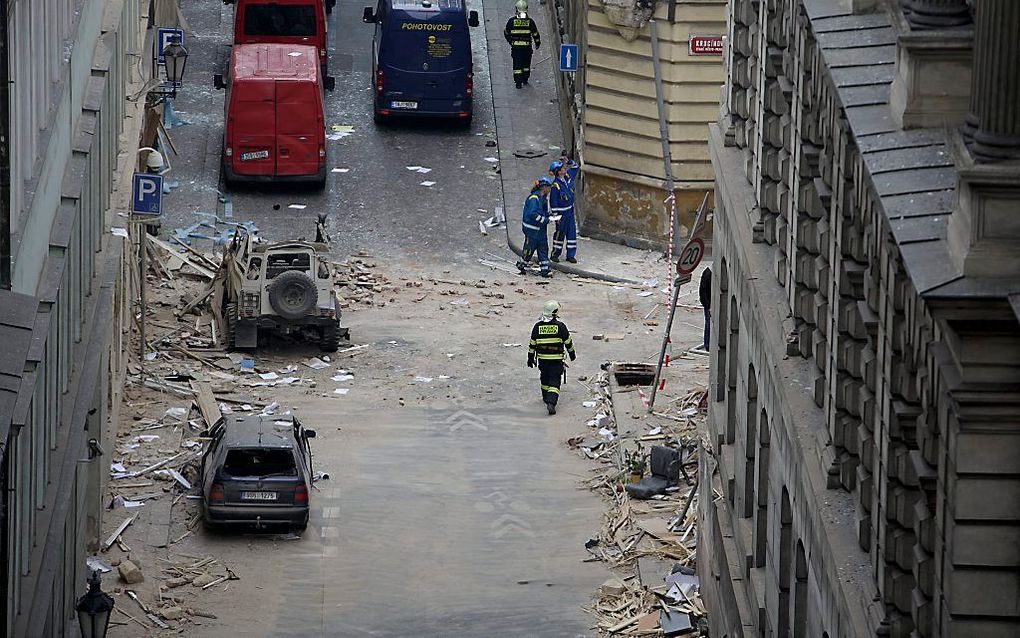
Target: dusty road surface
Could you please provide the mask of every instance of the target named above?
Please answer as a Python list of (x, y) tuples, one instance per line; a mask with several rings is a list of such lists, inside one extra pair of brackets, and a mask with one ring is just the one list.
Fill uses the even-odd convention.
[[(274, 338), (253, 354), (254, 373), (192, 361), (161, 343), (145, 370), (155, 380), (183, 372), (210, 383), (226, 408), (258, 411), (275, 401), (319, 433), (312, 443), (314, 470), (330, 474), (311, 493), (311, 525), (298, 539), (284, 530), (208, 532), (197, 522), (197, 500), (159, 493), (172, 487), (168, 477), (113, 480), (111, 495), (161, 494), (136, 510), (115, 510), (107, 520), (110, 529), (130, 512), (140, 516), (122, 537), (128, 552), (116, 545), (102, 557), (113, 562), (129, 557), (145, 572), (146, 582), (128, 587), (157, 609), (162, 583), (164, 603), (217, 618), (191, 614), (166, 623), (195, 636), (586, 636), (590, 620), (581, 609), (608, 573), (603, 566), (585, 561), (584, 541), (601, 525), (602, 504), (582, 485), (591, 468), (564, 445), (591, 414), (580, 379), (594, 375), (603, 361), (645, 359), (657, 353), (659, 328), (642, 322), (652, 303), (638, 289), (577, 282), (561, 276), (546, 284), (495, 270), (458, 284), (435, 283), (451, 276), (440, 272), (390, 278), (372, 298), (347, 312), (353, 344), (367, 347), (333, 356), (328, 367), (317, 371), (302, 363), (322, 354), (311, 344)], [(558, 415), (547, 416), (539, 394), (537, 372), (525, 368), (527, 331), (543, 302), (557, 297), (576, 340), (580, 358), (570, 368)], [(201, 420), (192, 412), (193, 429), (163, 416), (169, 408), (189, 406), (190, 400), (139, 387), (133, 374), (121, 442), (127, 444), (141, 433), (160, 435), (160, 440), (115, 457), (131, 471), (170, 455), (199, 434)], [(205, 589), (189, 584), (171, 589), (165, 584), (179, 574), (166, 568), (194, 566), (210, 556), (217, 561), (189, 572), (238, 576)], [(156, 334), (170, 333), (169, 307), (177, 293), (164, 287), (153, 291)], [(124, 617), (113, 635), (145, 635), (140, 626)], [(144, 621), (133, 601), (118, 595), (118, 606)], [(298, 380), (285, 384), (260, 378), (271, 373)], [(681, 322), (695, 326), (694, 310), (680, 310)], [(611, 334), (614, 340), (592, 340), (593, 334)], [(149, 430), (149, 417), (167, 425)]]

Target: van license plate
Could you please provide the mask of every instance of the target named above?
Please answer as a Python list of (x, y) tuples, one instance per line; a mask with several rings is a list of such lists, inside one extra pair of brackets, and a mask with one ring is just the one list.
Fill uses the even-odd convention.
[(269, 150), (261, 150), (259, 151), (255, 151), (243, 153), (240, 156), (241, 161), (246, 161), (260, 159), (264, 159), (269, 157)]
[(414, 101), (393, 101), (391, 104), (391, 108), (398, 109), (418, 109), (418, 103)]
[(243, 500), (273, 501), (277, 500), (277, 492), (242, 492), (241, 496)]

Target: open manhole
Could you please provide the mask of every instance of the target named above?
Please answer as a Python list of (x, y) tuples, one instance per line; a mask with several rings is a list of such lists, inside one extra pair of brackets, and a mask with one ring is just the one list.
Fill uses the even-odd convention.
[(634, 363), (618, 363), (613, 365), (613, 374), (616, 381), (619, 386), (646, 386), (650, 385), (654, 382), (655, 368), (652, 364)]

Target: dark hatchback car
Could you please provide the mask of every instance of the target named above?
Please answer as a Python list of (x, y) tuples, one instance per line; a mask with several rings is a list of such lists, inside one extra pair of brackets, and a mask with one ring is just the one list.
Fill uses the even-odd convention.
[(304, 428), (297, 418), (253, 415), (229, 416), (210, 434), (211, 438), (202, 459), (201, 469), (203, 518), (209, 527), (231, 524), (284, 525), (302, 530), (307, 526), (309, 511), (309, 491), (312, 481), (311, 454), (308, 439), (315, 437), (315, 431)]

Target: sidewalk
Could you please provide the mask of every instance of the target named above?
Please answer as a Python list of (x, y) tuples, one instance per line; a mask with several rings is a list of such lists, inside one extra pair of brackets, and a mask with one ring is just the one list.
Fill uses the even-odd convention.
[[(543, 47), (534, 53), (530, 84), (519, 90), (514, 87), (509, 47), (503, 36), (503, 30), (513, 5), (492, 0), (483, 0), (490, 75), (494, 105), (504, 204), (507, 220), (509, 247), (517, 254), (521, 253), (523, 242), (521, 215), (523, 203), (535, 179), (547, 174), (549, 164), (558, 157), (563, 142), (556, 102), (558, 98), (554, 76), (558, 60), (554, 35), (550, 28), (548, 10), (536, 0), (531, 0), (529, 14), (536, 22), (542, 37)], [(634, 265), (650, 263), (658, 254), (578, 236), (578, 264), (553, 263), (553, 268), (564, 272), (610, 280), (633, 282), (638, 275)], [(513, 153), (519, 149), (545, 150), (546, 154), (536, 158), (518, 158)]]

